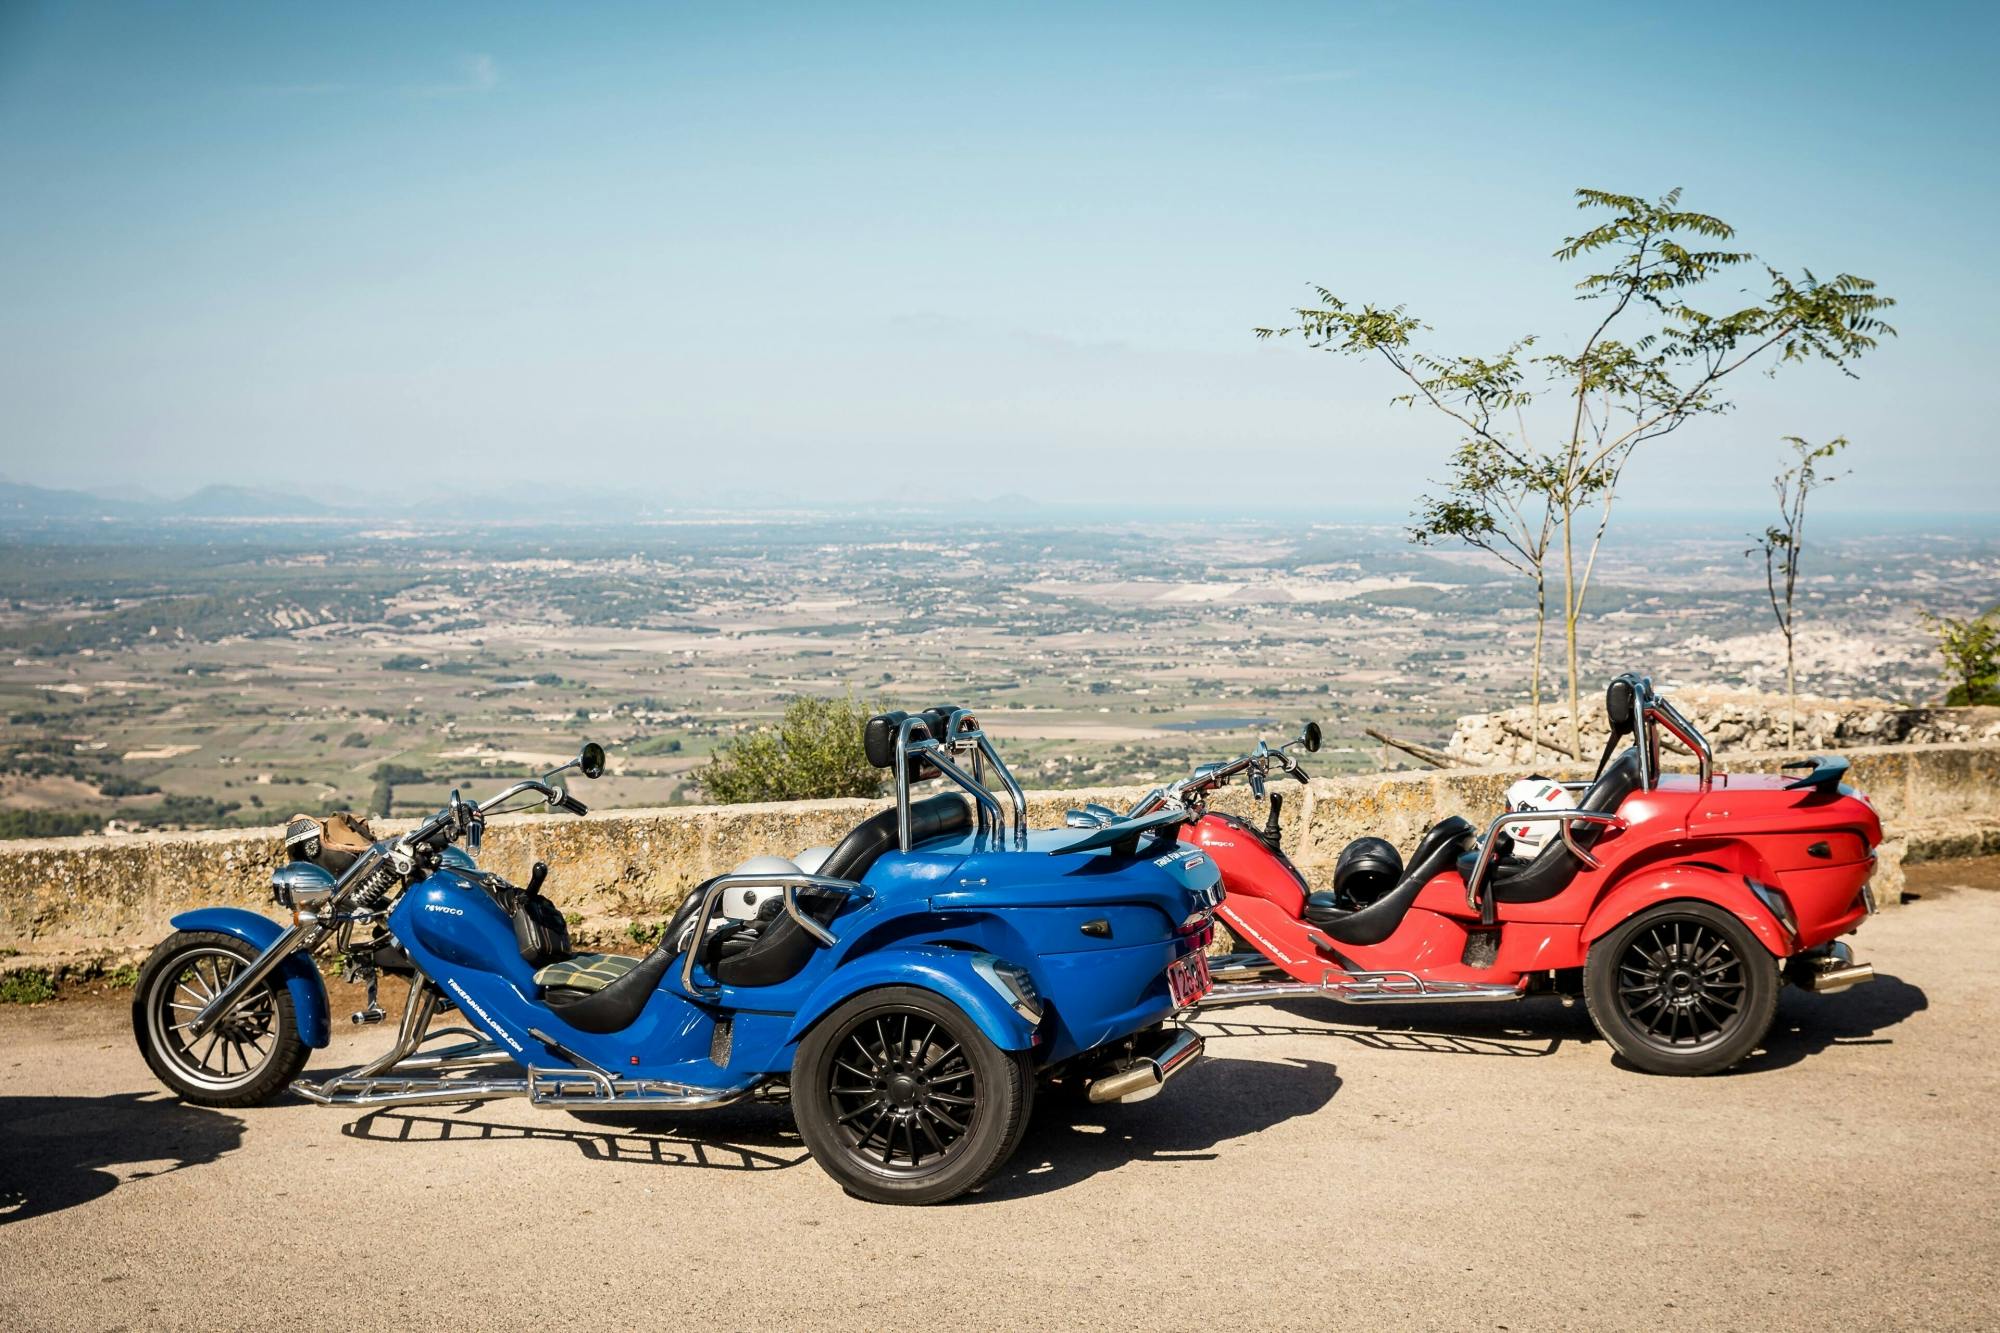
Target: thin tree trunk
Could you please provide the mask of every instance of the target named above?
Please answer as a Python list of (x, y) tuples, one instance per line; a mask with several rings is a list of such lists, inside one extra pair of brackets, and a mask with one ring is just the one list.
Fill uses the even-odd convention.
[(1786, 645), (1786, 679), (1788, 699), (1788, 717), (1787, 750), (1794, 748), (1796, 743), (1796, 690), (1794, 660), (1794, 639), (1788, 627), (1785, 635)]
[(1572, 751), (1581, 754), (1580, 700), (1577, 631), (1580, 609), (1577, 604), (1572, 533), (1574, 511), (1566, 506), (1562, 521), (1564, 568), (1564, 609), (1567, 667), (1567, 684)]
[[(1531, 678), (1531, 730), (1536, 747), (1542, 746), (1542, 694), (1547, 612), (1546, 603), (1546, 578), (1544, 568), (1537, 564), (1535, 571), (1537, 602), (1537, 617), (1532, 657)], [(1529, 759), (1533, 762), (1535, 750), (1531, 749)]]

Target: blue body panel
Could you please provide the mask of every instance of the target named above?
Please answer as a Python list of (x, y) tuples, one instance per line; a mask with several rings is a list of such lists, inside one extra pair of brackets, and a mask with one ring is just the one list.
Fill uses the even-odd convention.
[[(292, 1000), (298, 1034), (308, 1047), (321, 1048), (328, 1044), (330, 1033), (329, 1001), (323, 979), (310, 959), (295, 954), (279, 963), (278, 974), (284, 978)], [(177, 930), (217, 932), (234, 936), (263, 951), (279, 938), (287, 928), (257, 913), (237, 908), (212, 907), (193, 910), (173, 917), (171, 923)]]

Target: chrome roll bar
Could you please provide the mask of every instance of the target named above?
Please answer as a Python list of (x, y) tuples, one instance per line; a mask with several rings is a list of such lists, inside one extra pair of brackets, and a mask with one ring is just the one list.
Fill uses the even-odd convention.
[[(897, 729), (893, 758), (899, 849), (907, 854), (913, 847), (910, 788), (912, 760), (928, 763), (974, 798), (978, 833), (999, 838), (1007, 827), (1006, 814), (984, 775), (989, 763), (1006, 791), (1012, 811), (1013, 846), (1024, 849), (1027, 841), (1027, 806), (1024, 792), (969, 710), (957, 709), (948, 714), (943, 738), (933, 736), (930, 720), (920, 714), (905, 717)], [(973, 769), (969, 772), (956, 761), (960, 755), (971, 755)]]
[(1573, 809), (1503, 813), (1491, 821), (1480, 841), (1480, 851), (1471, 874), (1467, 879), (1467, 900), (1469, 909), (1480, 910), (1482, 906), (1482, 893), (1488, 879), (1498, 833), (1505, 825), (1532, 822), (1556, 822), (1567, 849), (1589, 868), (1596, 869), (1599, 862), (1574, 839), (1572, 826), (1577, 823), (1594, 823), (1613, 831), (1627, 828), (1627, 822), (1614, 814)]
[(803, 887), (837, 892), (850, 897), (867, 897), (870, 891), (857, 882), (801, 872), (749, 873), (723, 875), (711, 882), (705, 892), (683, 955), (680, 978), (683, 989), (691, 995), (706, 990), (695, 982), (694, 973), (700, 949), (721, 896), (731, 888), (779, 888), (783, 890), (783, 912), (821, 946), (829, 947), (836, 943), (836, 937), (797, 907), (796, 892)]
[[(1641, 681), (1640, 708), (1641, 716), (1648, 728), (1663, 727), (1697, 759), (1700, 788), (1706, 792), (1712, 785), (1714, 763), (1712, 748), (1701, 732), (1666, 699), (1655, 692), (1649, 678)], [(1645, 766), (1648, 790), (1658, 786), (1659, 776), (1657, 770), (1658, 753), (1656, 736), (1649, 734), (1650, 744), (1641, 745), (1641, 762)]]

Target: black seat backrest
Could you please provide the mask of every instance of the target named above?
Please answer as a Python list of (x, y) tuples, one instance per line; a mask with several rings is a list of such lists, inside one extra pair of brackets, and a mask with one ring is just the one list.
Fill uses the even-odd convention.
[[(817, 946), (811, 935), (788, 914), (781, 914), (759, 926), (752, 939), (745, 932), (730, 940), (720, 932), (712, 936), (701, 960), (716, 981), (733, 986), (771, 986), (791, 979), (805, 966)], [(884, 851), (897, 845), (896, 811), (891, 808), (865, 820), (837, 845), (818, 873), (823, 876), (859, 881)], [(962, 832), (972, 826), (969, 806), (958, 794), (947, 792), (911, 804), (912, 845)], [(823, 924), (830, 922), (846, 898), (838, 892), (805, 891), (797, 895), (802, 910)]]
[[(899, 710), (877, 714), (869, 719), (863, 729), (864, 756), (873, 767), (888, 769), (893, 766), (896, 738), (904, 722), (914, 717), (923, 722), (923, 730), (913, 738), (944, 741), (951, 712), (957, 711), (950, 706), (941, 706), (915, 714)], [(919, 755), (909, 769), (908, 780), (914, 782), (940, 777), (940, 769)]]
[[(1530, 862), (1496, 862), (1488, 868), (1496, 902), (1541, 902), (1565, 890), (1583, 866), (1558, 835)], [(1577, 808), (1595, 813), (1612, 814), (1644, 784), (1639, 752), (1636, 745), (1626, 749), (1607, 765), (1578, 801)], [(1603, 825), (1578, 823), (1571, 832), (1577, 844), (1587, 850), (1604, 834)], [(1469, 881), (1477, 861), (1477, 850), (1460, 857), (1459, 870)]]
[[(882, 853), (898, 844), (897, 812), (893, 807), (868, 818), (854, 828), (830, 853), (818, 873), (826, 877), (859, 881)], [(972, 823), (969, 805), (957, 792), (944, 792), (910, 804), (912, 846), (928, 840), (965, 831)]]

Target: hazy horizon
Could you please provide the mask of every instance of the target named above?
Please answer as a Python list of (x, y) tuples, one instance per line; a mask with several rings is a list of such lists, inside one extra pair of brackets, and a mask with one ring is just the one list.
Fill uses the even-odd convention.
[(1394, 406), (1388, 370), (1252, 338), (1321, 282), (1358, 300), (1411, 303), (1443, 351), (1490, 351), (1529, 331), (1560, 347), (1584, 319), (1550, 250), (1580, 225), (1569, 192), (1585, 185), (1652, 194), (1678, 186), (1784, 269), (1863, 273), (1896, 298), (1900, 336), (1858, 363), (1858, 380), (1818, 366), (1732, 381), (1738, 411), (1663, 440), (1630, 469), (1628, 514), (1759, 515), (1786, 435), (1850, 437), (1852, 477), (1814, 498), (1817, 512), (1976, 522), (2000, 500), (1981, 385), (1997, 344), (1990, 316), (1994, 12), (1966, 6), (1683, 6), (1670, 14), (1428, 5), (1028, 8), (983, 15), (884, 9), (663, 10), (645, 6), (81, 9), (16, 5), (0, 16), (0, 169), (13, 188), (0, 224), (0, 391), (9, 403), (2, 471), (27, 485), (185, 493), (209, 481), (276, 490), (315, 475), (334, 493), (408, 492), (433, 477), (471, 494), (514, 487), (634, 496), (663, 505), (904, 503), (947, 487), (970, 504), (1016, 493), (1053, 506), (1404, 516), (1453, 443), (1435, 420)]

